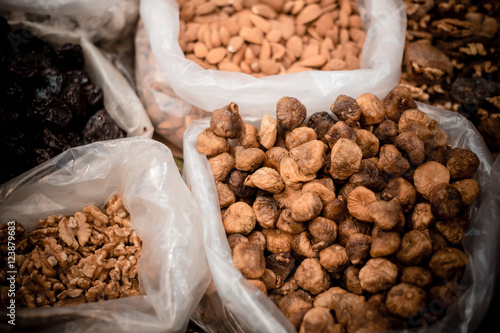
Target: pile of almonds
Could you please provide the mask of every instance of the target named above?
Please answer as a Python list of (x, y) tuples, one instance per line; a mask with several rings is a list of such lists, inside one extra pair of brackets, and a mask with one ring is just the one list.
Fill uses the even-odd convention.
[(310, 70), (348, 70), (359, 69), (359, 58), (366, 35), (362, 28), (362, 20), (358, 13), (356, 3), (351, 0), (178, 0), (180, 11), (180, 22), (179, 43), (186, 57), (207, 69), (247, 73), (257, 77)]

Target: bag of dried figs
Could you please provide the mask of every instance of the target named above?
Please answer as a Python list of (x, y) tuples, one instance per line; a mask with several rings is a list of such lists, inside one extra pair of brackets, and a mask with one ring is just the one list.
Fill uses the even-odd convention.
[[(191, 120), (200, 118), (226, 102), (229, 95), (244, 110), (252, 114), (262, 114), (263, 110), (273, 109), (276, 103), (275, 96), (295, 96), (305, 104), (310, 112), (320, 111), (328, 107), (332, 97), (347, 91), (356, 94), (371, 92), (382, 97), (398, 82), (405, 40), (406, 17), (404, 2), (396, 0), (370, 1), (325, 1), (320, 4), (313, 3), (302, 8), (299, 2), (293, 10), (283, 1), (261, 1), (257, 3), (236, 1), (201, 1), (147, 0), (140, 3), (141, 21), (136, 36), (136, 80), (139, 93), (158, 132), (174, 145), (181, 147), (183, 132)], [(294, 52), (300, 69), (309, 68), (313, 70), (275, 75), (261, 72), (262, 63), (249, 75), (230, 62), (227, 68), (209, 64), (210, 68), (200, 66), (191, 54), (185, 55), (183, 47), (187, 44), (186, 51), (200, 48), (200, 61), (204, 61), (208, 43), (212, 45), (214, 52), (227, 55), (220, 63), (241, 59), (243, 50), (236, 52), (232, 40), (240, 47), (241, 37), (252, 40), (245, 31), (248, 27), (259, 28), (261, 32), (249, 31), (262, 37), (265, 42), (257, 41), (246, 46), (247, 53), (252, 53), (256, 63), (268, 53), (261, 49), (273, 48), (275, 57), (270, 61), (274, 68), (277, 62), (284, 66), (283, 55)], [(217, 26), (213, 43), (201, 38), (200, 26)], [(334, 55), (320, 56), (318, 49), (323, 40), (323, 47)], [(283, 32), (270, 33), (272, 27), (283, 23)], [(308, 62), (300, 62), (302, 53), (311, 55)], [(309, 48), (301, 40), (301, 35), (311, 41)], [(200, 16), (196, 24), (188, 21), (196, 15)], [(356, 49), (355, 56), (348, 52), (351, 46)], [(331, 61), (332, 68), (325, 65), (325, 59)], [(360, 43), (355, 43), (348, 38), (361, 39)], [(194, 34), (200, 36), (198, 41), (189, 36)], [(296, 15), (298, 23), (288, 20)], [(345, 64), (351, 61), (356, 62), (350, 67)], [(360, 13), (354, 14), (354, 6)], [(227, 26), (220, 22), (230, 21)], [(303, 9), (303, 16), (297, 13)], [(299, 30), (307, 29), (307, 34)]]
[[(201, 307), (195, 312), (198, 325), (204, 326), (209, 331), (217, 327), (223, 326), (229, 331), (264, 332), (295, 332), (296, 328), (279, 309), (275, 302), (260, 290), (268, 285), (258, 284), (259, 280), (249, 280), (243, 276), (244, 267), (234, 268), (239, 263), (234, 259), (232, 251), (243, 250), (245, 242), (234, 236), (230, 245), (226, 231), (230, 228), (243, 228), (243, 222), (234, 225), (223, 223), (221, 216), (221, 204), (219, 200), (225, 200), (224, 196), (219, 195), (225, 180), (215, 183), (213, 170), (222, 170), (224, 160), (212, 157), (210, 163), (200, 149), (218, 149), (216, 134), (204, 131), (210, 126), (210, 119), (194, 120), (184, 134), (184, 164), (183, 175), (204, 214), (202, 223), (204, 244), (211, 275), (213, 279), (213, 286), (203, 297)], [(446, 311), (444, 317), (442, 304), (436, 304), (436, 308), (426, 308), (432, 325), (419, 328), (418, 332), (473, 331), (485, 315), (499, 267), (496, 259), (499, 251), (496, 241), (500, 235), (498, 204), (493, 205), (493, 199), (497, 200), (498, 190), (495, 179), (490, 185), (490, 175), (496, 174), (492, 170), (492, 158), (483, 140), (471, 123), (459, 114), (439, 109), (423, 104), (417, 104), (418, 108), (427, 114), (430, 119), (438, 122), (439, 126), (448, 136), (448, 145), (469, 149), (479, 157), (480, 165), (474, 176), (480, 188), (479, 193), (470, 210), (471, 222), (463, 238), (463, 246), (469, 259), (457, 294), (446, 295), (455, 301)], [(254, 116), (242, 118), (245, 124), (252, 124), (258, 129), (264, 119)], [(211, 145), (201, 146), (198, 137), (203, 131)], [(212, 303), (219, 313), (210, 315), (206, 313)], [(233, 213), (244, 218), (247, 212), (242, 208)], [(232, 187), (229, 182), (229, 189), (245, 190), (249, 186)], [(266, 156), (267, 165), (273, 165), (272, 158)], [(245, 184), (250, 184), (250, 179), (245, 177)], [(283, 265), (290, 258), (282, 258)], [(241, 231), (234, 231), (245, 235), (246, 230)], [(292, 277), (289, 287), (293, 289)], [(242, 198), (240, 205), (245, 206)], [(252, 242), (249, 237), (247, 242)]]
[[(18, 283), (23, 283), (23, 289), (17, 285), (11, 296), (2, 293), (2, 303), (10, 298), (15, 301), (14, 322), (16, 328), (44, 332), (185, 332), (192, 312), (200, 300), (209, 283), (207, 266), (202, 239), (200, 211), (180, 174), (169, 149), (160, 142), (145, 137), (133, 137), (95, 143), (73, 148), (23, 174), (0, 187), (0, 222), (17, 221), (29, 234), (44, 228), (39, 251), (46, 254), (49, 240), (56, 239), (67, 255), (63, 259), (74, 263), (63, 266), (57, 263), (62, 257), (53, 253), (58, 259), (50, 264), (59, 274), (43, 277), (56, 294), (55, 305), (39, 307), (46, 294), (42, 291), (36, 300), (29, 300), (27, 291), (36, 286), (25, 284), (34, 277), (45, 273), (45, 268), (38, 266), (35, 256), (31, 254), (36, 267), (17, 267), (16, 272), (1, 272), (6, 279), (12, 274), (19, 274)], [(132, 263), (129, 250), (135, 250), (134, 255), (137, 259), (137, 249), (132, 249), (132, 240), (125, 245), (116, 243), (113, 237), (123, 237), (133, 233), (137, 236), (142, 247), (138, 261)], [(74, 270), (78, 273), (83, 268), (82, 280), (94, 279), (98, 272), (105, 272), (98, 279), (89, 281), (91, 288), (83, 282), (67, 282), (63, 276), (70, 277)], [(138, 277), (139, 294), (119, 291), (132, 281), (131, 271)], [(93, 233), (84, 242), (80, 220), (82, 216)], [(96, 267), (85, 268), (87, 259), (94, 255), (100, 257), (95, 262)], [(24, 250), (20, 239), (11, 239), (16, 245), (17, 254)], [(6, 228), (2, 233), (2, 250), (7, 245)], [(94, 287), (102, 287), (104, 282), (104, 289), (98, 289), (97, 298), (89, 294)], [(127, 224), (128, 232), (121, 235), (118, 226)], [(113, 221), (104, 218), (119, 207)], [(6, 316), (10, 310), (5, 307), (1, 309), (3, 318), (12, 319)], [(67, 246), (67, 235), (73, 235), (71, 239), (76, 246)], [(2, 320), (2, 329), (8, 330), (13, 326)], [(78, 229), (75, 234), (68, 234), (76, 225), (75, 218), (78, 222)], [(38, 308), (27, 308), (25, 302), (31, 302)], [(67, 296), (72, 290), (81, 294)], [(7, 283), (2, 280), (2, 291)], [(72, 296), (76, 304), (70, 305)], [(30, 242), (39, 239), (34, 235)], [(59, 227), (59, 234), (52, 231)], [(125, 266), (117, 266), (121, 260)], [(97, 217), (103, 215), (105, 222)], [(16, 263), (23, 258), (16, 257)]]

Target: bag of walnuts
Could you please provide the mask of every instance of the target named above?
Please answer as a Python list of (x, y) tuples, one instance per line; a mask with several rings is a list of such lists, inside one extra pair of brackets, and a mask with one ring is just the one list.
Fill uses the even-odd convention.
[(201, 214), (176, 165), (169, 149), (155, 140), (140, 136), (95, 143), (70, 149), (0, 187), (0, 237), (3, 268), (0, 278), (3, 323), (3, 329), (13, 327), (42, 332), (64, 331), (79, 332), (180, 332), (186, 330), (191, 314), (209, 284), (208, 271), (202, 242), (191, 241), (203, 237), (199, 223)]
[(158, 132), (173, 144), (181, 147), (183, 132), (191, 120), (199, 118), (226, 103), (228, 96), (244, 110), (259, 114), (274, 107), (276, 96), (293, 95), (309, 106), (311, 111), (318, 111), (330, 102), (330, 96), (349, 91), (354, 95), (369, 91), (382, 97), (398, 82), (405, 38), (406, 16), (403, 2), (396, 0), (373, 1), (331, 0), (312, 2), (273, 0), (234, 1), (190, 0), (149, 0), (140, 2), (141, 20), (136, 37), (136, 62), (138, 91)]
[(490, 232), (497, 217), (485, 216), (495, 207), (487, 206), (491, 196), (489, 185), (492, 159), (484, 142), (472, 125), (460, 115), (413, 102), (409, 89), (396, 87), (381, 99), (369, 92), (355, 97), (340, 95), (329, 105), (330, 111), (310, 113), (298, 98), (284, 96), (275, 105), (276, 114), (257, 117), (241, 117), (237, 103), (229, 103), (214, 111), (211, 118), (194, 121), (184, 135), (184, 176), (204, 213), (203, 227), (206, 253), (217, 294), (244, 331), (303, 332), (346, 332), (399, 330), (413, 328), (456, 331), (475, 327), (487, 311), (482, 303), (492, 290), (491, 276), (496, 268), (494, 243), (499, 231)]

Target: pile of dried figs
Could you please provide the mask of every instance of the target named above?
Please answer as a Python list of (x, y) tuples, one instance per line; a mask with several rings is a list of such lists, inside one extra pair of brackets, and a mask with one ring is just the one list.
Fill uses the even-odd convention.
[(444, 1), (426, 0), (405, 0), (408, 21), (404, 59), (402, 69), (401, 84), (411, 90), (414, 99), (436, 106), (461, 113), (474, 123), (492, 152), (496, 153), (500, 152), (500, 135), (497, 129), (500, 123), (500, 60), (499, 56), (500, 46), (500, 2), (490, 0), (477, 1), (465, 0), (448, 0)]
[(0, 154), (5, 162), (0, 165), (0, 184), (5, 182), (70, 148), (98, 141), (126, 137), (124, 133), (104, 109), (102, 89), (92, 83), (83, 68), (85, 62), (81, 45), (66, 44), (57, 49), (23, 29), (13, 30), (6, 20), (0, 16), (0, 75), (2, 78), (0, 86)]
[(282, 97), (276, 104), (276, 118), (265, 115), (259, 124), (244, 122), (235, 102), (214, 111), (209, 126), (197, 137), (197, 150), (207, 156), (216, 183), (223, 225), (231, 251), (234, 265), (242, 275), (269, 297), (300, 332), (340, 332), (379, 331), (426, 326), (440, 318), (459, 293), (458, 287), (468, 260), (462, 246), (462, 239), (470, 221), (469, 205), (478, 197), (479, 187), (473, 177), (480, 164), (477, 154), (466, 149), (448, 146), (446, 133), (422, 111), (418, 109), (408, 89), (397, 86), (382, 100), (367, 92), (356, 99), (340, 94), (328, 111), (314, 113), (307, 119), (306, 107), (294, 97)]

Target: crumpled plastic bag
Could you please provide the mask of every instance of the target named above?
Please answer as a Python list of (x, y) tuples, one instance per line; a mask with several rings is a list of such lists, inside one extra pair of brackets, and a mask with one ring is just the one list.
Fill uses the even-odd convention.
[[(500, 237), (500, 205), (490, 206), (493, 191), (498, 201), (499, 192), (498, 179), (490, 185), (492, 158), (482, 138), (472, 124), (460, 114), (435, 108), (418, 102), (418, 107), (432, 119), (438, 121), (439, 125), (448, 135), (448, 144), (454, 147), (462, 147), (474, 151), (479, 157), (481, 164), (475, 175), (480, 187), (480, 193), (471, 210), (472, 217), (471, 224), (464, 238), (464, 248), (470, 257), (460, 289), (464, 292), (447, 311), (446, 316), (430, 327), (419, 329), (418, 332), (463, 332), (472, 331), (480, 322), (486, 313), (493, 286), (495, 272), (500, 267), (497, 259), (498, 249), (497, 241)], [(200, 119), (192, 122), (184, 134), (184, 164), (183, 175), (204, 214), (203, 225), (205, 249), (213, 281), (218, 293), (211, 297), (219, 296), (226, 310), (234, 316), (240, 325), (238, 329), (226, 328), (229, 331), (259, 332), (271, 331), (276, 332), (292, 332), (296, 330), (269, 298), (248, 282), (233, 265), (230, 250), (222, 223), (216, 187), (207, 158), (196, 150), (197, 135), (209, 126), (209, 119)], [(247, 117), (243, 120), (259, 126), (260, 122), (259, 117)], [(224, 313), (219, 313), (221, 320), (229, 316)], [(205, 326), (210, 333), (210, 325)], [(203, 318), (199, 316), (198, 325)], [(276, 116), (269, 111), (270, 116)]]
[(145, 0), (140, 2), (140, 15), (144, 28), (139, 26), (136, 36), (136, 79), (138, 90), (158, 133), (162, 135), (173, 144), (182, 147), (182, 134), (191, 120), (203, 117), (203, 111), (211, 112), (218, 107), (222, 107), (229, 97), (250, 115), (262, 115), (263, 110), (274, 109), (276, 104), (275, 96), (295, 96), (312, 112), (322, 111), (328, 108), (333, 101), (332, 97), (347, 92), (355, 96), (369, 91), (380, 97), (386, 95), (399, 80), (405, 40), (406, 22), (406, 13), (403, 1), (397, 0), (358, 1), (359, 11), (364, 23), (364, 28), (367, 34), (361, 57), (361, 69), (350, 71), (313, 71), (256, 78), (248, 74), (211, 70), (206, 70), (191, 61), (186, 59), (178, 44), (179, 22), (179, 10), (176, 0)]
[[(112, 195), (122, 193), (125, 208), (130, 212), (132, 226), (144, 243), (138, 267), (141, 296), (56, 308), (16, 308), (16, 328), (28, 328), (44, 332), (184, 332), (193, 311), (208, 286), (208, 270), (202, 241), (201, 213), (180, 174), (169, 150), (166, 146), (152, 139), (138, 137), (99, 142), (70, 149), (12, 180), (0, 187), (0, 222), (15, 220), (23, 224), (28, 232), (38, 227), (38, 220), (53, 214), (73, 214), (84, 206), (93, 204), (101, 208)], [(5, 309), (1, 309), (2, 315), (6, 319)], [(12, 327), (4, 325), (5, 330)]]
[[(153, 137), (154, 128), (142, 104), (133, 87), (125, 75), (126, 71), (122, 70), (110, 61), (108, 56), (92, 42), (90, 38), (97, 38), (87, 31), (80, 27), (67, 24), (44, 21), (28, 20), (29, 15), (15, 10), (23, 10), (26, 5), (23, 0), (18, 4), (4, 0), (0, 2), (0, 9), (14, 10), (8, 13), (8, 21), (13, 29), (21, 28), (27, 30), (26, 39), (31, 34), (57, 47), (61, 46), (66, 43), (72, 43), (81, 45), (85, 60), (85, 70), (92, 82), (100, 87), (103, 92), (105, 109), (118, 126), (127, 133), (127, 136), (138, 136)], [(51, 8), (53, 16), (60, 11), (64, 14), (71, 9), (79, 9), (78, 1), (69, 0), (55, 4)], [(42, 1), (32, 5), (31, 12), (43, 14), (47, 5), (54, 2)], [(88, 4), (103, 2), (95, 0), (86, 0)], [(102, 31), (107, 31), (101, 25)], [(88, 13), (87, 9), (81, 13)], [(91, 31), (97, 33), (97, 29)], [(23, 41), (13, 41), (21, 43)]]

